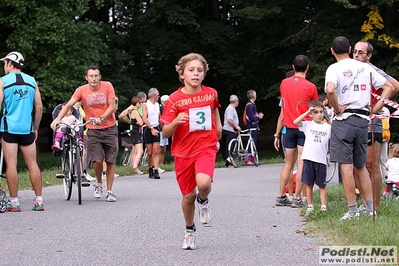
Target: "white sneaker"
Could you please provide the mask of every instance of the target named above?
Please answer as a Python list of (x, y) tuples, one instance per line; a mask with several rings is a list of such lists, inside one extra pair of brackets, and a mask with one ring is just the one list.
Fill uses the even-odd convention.
[(102, 180), (106, 180), (107, 178), (106, 177), (106, 173), (103, 172), (102, 175)]
[(90, 181), (95, 181), (96, 179), (96, 178), (91, 176), (91, 175), (87, 173), (85, 174), (84, 174), (87, 180)]
[(350, 219), (357, 218), (357, 220), (360, 216), (360, 213), (358, 212), (354, 213), (356, 214), (349, 213), (351, 212), (347, 212), (344, 216), (339, 219), (342, 220), (352, 220)]
[(114, 173), (114, 178), (118, 178), (119, 176), (119, 174)]
[(94, 193), (94, 197), (97, 198), (101, 198), (102, 193), (103, 191), (102, 184), (97, 184), (99, 185), (94, 185), (95, 188)]
[(196, 231), (192, 230), (187, 229), (186, 231), (185, 229), (185, 236), (184, 241), (182, 246), (183, 250), (194, 250), (196, 249), (195, 242), (195, 236), (196, 238), (195, 232)]
[(134, 170), (134, 172), (138, 175), (143, 175), (144, 173), (137, 168), (137, 169)]
[(308, 215), (314, 211), (314, 207), (307, 207), (306, 211), (306, 215)]
[(203, 204), (200, 204), (197, 200), (199, 212), (199, 219), (200, 223), (205, 224), (209, 223), (211, 220), (211, 213), (209, 205), (209, 201)]
[(116, 201), (116, 197), (115, 194), (112, 193), (112, 191), (107, 191), (106, 196), (106, 201), (109, 202), (114, 202)]
[(158, 169), (158, 173), (161, 174), (165, 172), (165, 170), (160, 168), (159, 166)]

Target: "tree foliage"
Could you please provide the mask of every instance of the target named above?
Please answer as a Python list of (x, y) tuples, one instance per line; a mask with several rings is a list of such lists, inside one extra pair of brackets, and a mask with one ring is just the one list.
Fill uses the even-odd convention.
[(353, 46), (359, 39), (370, 39), (375, 49), (372, 61), (395, 77), (399, 77), (398, 64), (399, 31), (398, 0), (300, 0), (294, 1), (280, 0), (77, 0), (3, 0), (0, 9), (0, 35), (6, 43), (0, 43), (0, 54), (6, 54), (12, 50), (18, 50), (25, 56), (27, 67), (25, 71), (35, 76), (39, 82), (46, 108), (50, 110), (58, 103), (68, 99), (76, 87), (84, 83), (84, 71), (90, 64), (98, 64), (102, 71), (103, 79), (112, 81), (123, 106), (127, 106), (130, 98), (139, 91), (147, 91), (151, 87), (157, 87), (162, 94), (169, 94), (180, 85), (174, 67), (180, 57), (189, 52), (202, 53), (208, 61), (210, 68), (204, 83), (218, 89), (222, 103), (226, 104), (229, 95), (233, 93), (245, 100), (247, 90), (254, 89), (267, 104), (260, 106), (265, 113), (273, 115), (278, 112), (277, 104), (278, 88), (281, 80), (290, 69), (293, 58), (300, 53), (309, 56), (311, 66), (308, 77), (323, 92), (325, 70), (334, 60), (330, 51), (331, 41), (338, 35), (347, 35)]

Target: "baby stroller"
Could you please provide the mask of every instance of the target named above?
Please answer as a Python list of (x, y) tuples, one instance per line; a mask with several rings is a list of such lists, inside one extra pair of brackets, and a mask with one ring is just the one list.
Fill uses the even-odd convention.
[(391, 180), (387, 180), (386, 183), (388, 187), (389, 191), (386, 195), (386, 199), (399, 199), (399, 188), (395, 182)]
[(6, 200), (6, 195), (5, 191), (1, 190), (1, 180), (3, 177), (5, 178), (2, 173), (3, 173), (3, 165), (6, 165), (2, 162), (4, 162), (4, 157), (3, 150), (1, 144), (1, 137), (0, 140), (0, 177), (0, 213), (4, 213), (5, 212), (7, 207)]

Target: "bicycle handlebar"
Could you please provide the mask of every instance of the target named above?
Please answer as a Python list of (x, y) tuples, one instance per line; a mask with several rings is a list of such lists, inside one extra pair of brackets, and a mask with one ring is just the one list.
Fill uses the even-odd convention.
[(258, 130), (257, 128), (251, 128), (249, 129), (241, 130), (241, 131), (237, 133), (239, 134), (245, 134), (249, 132), (249, 131)]
[(72, 124), (68, 124), (61, 121), (56, 125), (56, 128), (59, 128), (61, 125), (66, 127), (71, 130), (72, 135), (75, 135), (77, 131), (78, 132), (80, 131), (80, 127), (82, 127), (89, 123), (93, 123), (94, 125), (95, 120), (94, 118), (90, 118), (89, 120), (84, 123), (71, 125)]

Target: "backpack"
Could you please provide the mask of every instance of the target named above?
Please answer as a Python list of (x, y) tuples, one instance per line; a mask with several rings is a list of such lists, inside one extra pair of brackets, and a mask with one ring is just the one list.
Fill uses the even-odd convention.
[(248, 102), (245, 106), (243, 116), (243, 124), (246, 125), (247, 124), (247, 120), (246, 109), (248, 105), (252, 103), (253, 102)]
[(382, 120), (382, 129), (383, 127), (382, 133), (382, 137), (383, 141), (388, 142), (390, 139), (390, 135), (389, 124), (388, 119), (384, 118), (380, 119)]

